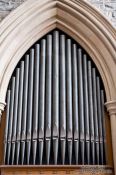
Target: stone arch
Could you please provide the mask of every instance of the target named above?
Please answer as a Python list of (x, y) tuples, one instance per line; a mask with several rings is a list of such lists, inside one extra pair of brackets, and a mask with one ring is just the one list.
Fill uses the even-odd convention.
[[(99, 71), (103, 81), (106, 93), (107, 102), (113, 101), (113, 106), (116, 100), (116, 62), (115, 47), (116, 49), (115, 40), (116, 38), (114, 29), (107, 20), (94, 9), (87, 3), (82, 0), (78, 1), (74, 0), (48, 0), (38, 1), (28, 0), (23, 4), (15, 10), (2, 21), (0, 25), (0, 112), (4, 109), (5, 103), (5, 98), (8, 84), (12, 73), (16, 65), (22, 56), (31, 45), (44, 35), (51, 30), (55, 28), (59, 28), (72, 37), (88, 52), (96, 65)], [(108, 107), (111, 109), (113, 107)], [(113, 137), (115, 138), (115, 134)]]

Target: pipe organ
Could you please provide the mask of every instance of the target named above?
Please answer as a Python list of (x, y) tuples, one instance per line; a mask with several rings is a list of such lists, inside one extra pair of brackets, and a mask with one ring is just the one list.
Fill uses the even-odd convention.
[(61, 31), (57, 30), (54, 30), (35, 43), (25, 54), (16, 67), (12, 75), (7, 92), (6, 103), (7, 101), (7, 109), (4, 142), (4, 164), (9, 165), (33, 165), (38, 164), (43, 165), (47, 164), (64, 165), (70, 164), (71, 165), (102, 165), (106, 164), (106, 148), (105, 150), (106, 142), (105, 126), (104, 115), (104, 106), (105, 94), (101, 78), (95, 65), (84, 49), (72, 39)]

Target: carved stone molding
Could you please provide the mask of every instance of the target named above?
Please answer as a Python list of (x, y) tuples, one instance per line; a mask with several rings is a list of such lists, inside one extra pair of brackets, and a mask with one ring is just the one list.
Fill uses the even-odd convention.
[(1, 103), (0, 101), (0, 124), (1, 122), (2, 112), (3, 112), (6, 104), (5, 103)]
[(109, 111), (110, 116), (113, 116), (111, 115), (116, 114), (116, 100), (114, 101), (107, 102), (106, 104), (105, 104), (107, 108), (108, 113)]

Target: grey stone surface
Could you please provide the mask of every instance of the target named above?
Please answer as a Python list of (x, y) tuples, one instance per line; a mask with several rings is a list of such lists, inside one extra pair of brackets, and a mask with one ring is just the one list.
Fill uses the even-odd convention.
[(12, 10), (16, 8), (25, 1), (27, 0), (0, 0), (0, 21), (2, 21)]
[(116, 0), (84, 0), (86, 1), (92, 5), (93, 6), (105, 16), (112, 24), (116, 29)]
[[(105, 16), (112, 24), (116, 29), (116, 0), (84, 0), (89, 3), (93, 6)], [(25, 1), (27, 0), (0, 0), (0, 21), (2, 21), (10, 12), (21, 4)]]

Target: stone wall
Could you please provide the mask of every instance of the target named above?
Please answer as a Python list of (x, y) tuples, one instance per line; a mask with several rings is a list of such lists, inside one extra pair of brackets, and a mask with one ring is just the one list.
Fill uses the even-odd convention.
[[(116, 0), (84, 0), (87, 1), (89, 3), (102, 13), (112, 24), (116, 29)], [(26, 0), (0, 0), (0, 21), (2, 21), (2, 19), (6, 17), (11, 11), (17, 7)]]
[(84, 0), (87, 1), (89, 3), (93, 6), (99, 11), (112, 23), (115, 28), (116, 28), (116, 0)]

